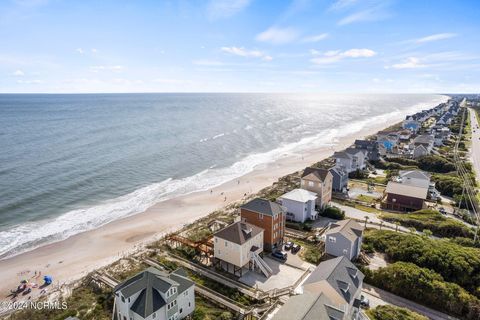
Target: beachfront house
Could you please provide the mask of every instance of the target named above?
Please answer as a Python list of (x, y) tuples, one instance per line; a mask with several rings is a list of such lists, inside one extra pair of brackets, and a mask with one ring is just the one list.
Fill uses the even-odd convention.
[(255, 198), (240, 207), (240, 214), (242, 221), (252, 224), (263, 229), (264, 231), (264, 244), (263, 249), (266, 251), (272, 251), (282, 246), (284, 237), (286, 214), (286, 209), (279, 204), (262, 198)]
[(272, 320), (354, 320), (367, 319), (362, 312), (360, 308), (361, 295), (363, 284), (364, 275), (354, 264), (345, 257), (341, 256), (336, 258), (321, 262), (309, 276), (299, 289), (299, 294), (291, 296), (282, 307), (274, 310), (270, 316)]
[(315, 205), (317, 197), (316, 193), (303, 189), (295, 189), (279, 197), (279, 202), (286, 210), (286, 219), (289, 220), (303, 223), (307, 220), (314, 220), (318, 218), (318, 213), (315, 209)]
[(184, 319), (194, 311), (195, 307), (195, 301), (194, 282), (189, 279), (187, 274), (184, 270), (180, 268), (169, 274), (152, 267), (141, 272), (121, 283), (114, 288), (114, 301), (113, 320), (141, 320), (160, 319), (165, 320)]
[(316, 204), (319, 209), (323, 209), (331, 201), (332, 195), (332, 189), (333, 177), (329, 170), (321, 168), (308, 167), (302, 172), (300, 184), (301, 188), (315, 193), (317, 195)]
[(413, 119), (407, 119), (403, 121), (402, 126), (403, 129), (406, 129), (413, 133), (417, 133), (418, 131), (421, 127), (421, 122), (418, 121)]
[(214, 234), (214, 251), (215, 265), (222, 267), (223, 269), (236, 275), (242, 276), (243, 269), (248, 268), (249, 270), (258, 269), (267, 277), (271, 274), (272, 270), (259, 255), (263, 252), (264, 238), (264, 230), (261, 228), (243, 221), (237, 221)]
[(338, 167), (334, 167), (330, 169), (329, 170), (332, 175), (332, 190), (336, 192), (346, 192), (346, 190), (348, 186), (348, 176), (347, 172), (342, 169)]
[(340, 168), (349, 173), (353, 172), (357, 170), (363, 170), (366, 168), (367, 152), (365, 149), (348, 148), (343, 151), (337, 152), (334, 153), (333, 157), (335, 160), (335, 166)]
[(424, 135), (417, 136), (413, 141), (413, 145), (416, 147), (421, 145), (422, 146), (427, 150), (428, 154), (430, 154), (434, 146), (434, 136), (429, 134), (422, 134)]
[(363, 236), (364, 227), (352, 219), (346, 219), (333, 223), (326, 233), (325, 244), (325, 250), (327, 254), (334, 256), (344, 256), (350, 260), (356, 259), (360, 255)]
[(357, 139), (356, 141), (355, 139), (354, 147), (357, 149), (365, 150), (366, 151), (367, 159), (370, 161), (378, 161), (380, 157), (378, 145), (378, 142), (375, 140), (363, 140)]

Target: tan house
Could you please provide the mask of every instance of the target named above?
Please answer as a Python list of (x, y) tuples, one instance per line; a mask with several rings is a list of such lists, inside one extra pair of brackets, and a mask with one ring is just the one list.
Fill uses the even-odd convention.
[(283, 243), (286, 218), (286, 209), (279, 204), (262, 198), (255, 198), (240, 207), (241, 220), (261, 228), (264, 230), (264, 250), (271, 251), (281, 247)]
[(242, 271), (245, 267), (251, 270), (258, 269), (268, 277), (272, 271), (262, 258), (259, 256), (263, 251), (264, 232), (262, 228), (256, 226), (242, 221), (238, 221), (215, 233), (214, 236), (214, 256), (216, 261), (216, 265), (220, 265), (223, 268), (232, 273), (242, 275)]
[(301, 177), (301, 188), (316, 193), (317, 195), (316, 205), (322, 209), (331, 201), (332, 195), (332, 189), (333, 177), (330, 171), (325, 169), (317, 168), (307, 167), (304, 171)]

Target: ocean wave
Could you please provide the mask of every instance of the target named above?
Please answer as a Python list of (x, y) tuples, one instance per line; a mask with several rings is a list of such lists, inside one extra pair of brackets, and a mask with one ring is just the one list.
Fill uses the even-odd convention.
[[(169, 179), (140, 188), (128, 194), (91, 207), (78, 209), (62, 214), (54, 219), (20, 224), (0, 232), (0, 258), (7, 258), (49, 243), (60, 241), (79, 233), (94, 229), (116, 220), (140, 213), (157, 203), (182, 195), (210, 189), (251, 172), (261, 165), (271, 163), (281, 158), (316, 148), (333, 146), (337, 143), (338, 139), (358, 132), (370, 125), (381, 123), (387, 124), (393, 120), (399, 121), (403, 116), (432, 106), (432, 103), (422, 103), (414, 105), (406, 110), (397, 109), (392, 112), (379, 115), (356, 121), (346, 122), (332, 129), (326, 129), (293, 143), (284, 144), (270, 151), (249, 155), (228, 167), (220, 168), (213, 166), (192, 176), (180, 179)], [(444, 102), (448, 97), (442, 96), (436, 103)], [(222, 137), (226, 134), (222, 133), (210, 138), (214, 139)], [(207, 141), (203, 139), (199, 141)]]

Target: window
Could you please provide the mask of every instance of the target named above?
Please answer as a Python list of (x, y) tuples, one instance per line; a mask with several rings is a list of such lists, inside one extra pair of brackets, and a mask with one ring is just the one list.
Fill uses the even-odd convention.
[(313, 181), (309, 181), (308, 184), (311, 188), (312, 187), (314, 186), (314, 182)]
[(128, 298), (128, 303), (130, 303), (130, 298)]
[(227, 247), (227, 241), (225, 241), (225, 247)]
[(191, 302), (189, 302), (188, 304), (189, 308), (191, 306)]
[(263, 219), (263, 214), (260, 213), (259, 215), (259, 219)]
[(329, 242), (334, 243), (336, 243), (336, 237), (334, 237), (330, 236), (329, 238)]
[(121, 299), (123, 303), (124, 302), (125, 304), (125, 299), (122, 295)]
[(179, 312), (180, 314), (183, 313), (183, 309), (181, 307)]

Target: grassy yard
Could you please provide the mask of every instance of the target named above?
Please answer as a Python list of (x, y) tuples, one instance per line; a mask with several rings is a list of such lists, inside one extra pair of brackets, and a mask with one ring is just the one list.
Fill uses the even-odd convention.
[(196, 294), (195, 301), (195, 310), (190, 318), (193, 320), (224, 320), (235, 319), (234, 314), (213, 304), (208, 300)]
[(396, 222), (405, 227), (412, 227), (418, 230), (418, 231), (429, 230), (436, 236), (443, 237), (473, 237), (473, 231), (466, 225), (452, 218), (449, 218), (434, 210), (422, 210), (411, 213), (382, 213), (380, 218), (390, 222)]
[(371, 309), (367, 310), (366, 313), (371, 320), (427, 320), (429, 319), (421, 315), (408, 309), (394, 306), (390, 305), (384, 305)]
[(377, 200), (378, 199), (372, 196), (365, 195), (361, 194), (363, 195), (359, 195), (356, 199), (357, 200), (371, 204), (377, 203), (376, 202)]
[(188, 271), (190, 279), (196, 283), (206, 287), (213, 290), (218, 293), (227, 297), (243, 305), (248, 306), (253, 305), (258, 302), (254, 300), (238, 291), (237, 289), (228, 287), (206, 277), (200, 275), (194, 272)]
[(320, 244), (313, 243), (309, 241), (304, 241), (297, 239), (288, 239), (294, 242), (295, 244), (299, 244), (302, 248), (300, 252), (298, 253), (300, 258), (305, 261), (311, 263), (315, 265), (317, 265), (320, 263), (323, 252), (320, 248)]

